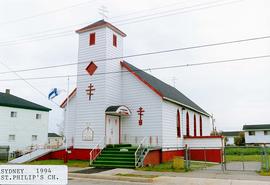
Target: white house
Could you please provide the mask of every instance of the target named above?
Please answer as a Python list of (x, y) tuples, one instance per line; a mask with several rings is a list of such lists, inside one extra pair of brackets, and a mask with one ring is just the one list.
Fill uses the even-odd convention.
[(248, 145), (263, 145), (265, 144), (269, 146), (270, 144), (270, 124), (258, 124), (254, 125), (245, 125), (243, 126), (243, 130), (245, 133), (245, 143)]
[(226, 137), (227, 139), (226, 145), (234, 145), (234, 140), (235, 142), (234, 138), (238, 136), (239, 136), (240, 132), (241, 131), (223, 131), (222, 134), (222, 136)]
[(10, 152), (17, 150), (25, 150), (30, 147), (40, 145), (44, 146), (48, 140), (48, 117), (50, 109), (10, 94), (10, 90), (6, 90), (5, 93), (0, 92), (0, 146), (10, 146)]
[(58, 147), (63, 145), (63, 136), (61, 136), (55, 133), (48, 133), (48, 146), (52, 148), (58, 148)]
[(183, 147), (187, 144), (188, 146), (205, 147), (210, 147), (221, 146), (221, 141), (220, 137), (210, 136), (211, 126), (211, 119), (209, 114), (178, 90), (142, 70), (123, 60), (123, 44), (126, 34), (106, 21), (102, 20), (76, 31), (79, 35), (78, 68), (77, 88), (70, 94), (69, 98), (62, 103), (61, 107), (66, 108), (66, 112), (65, 135), (67, 139), (67, 144), (72, 150), (69, 158), (77, 158), (89, 160), (89, 152), (93, 149), (98, 146), (102, 148), (110, 144), (130, 144), (137, 147), (142, 141), (148, 145), (157, 148), (164, 160), (170, 160), (175, 155), (182, 155)]

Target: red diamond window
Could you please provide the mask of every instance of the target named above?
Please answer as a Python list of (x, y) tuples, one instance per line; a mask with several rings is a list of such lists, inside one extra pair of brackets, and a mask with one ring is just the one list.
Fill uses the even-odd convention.
[(92, 62), (87, 66), (86, 70), (88, 73), (88, 74), (92, 76), (96, 70), (97, 68), (97, 66), (93, 63), (95, 62)]

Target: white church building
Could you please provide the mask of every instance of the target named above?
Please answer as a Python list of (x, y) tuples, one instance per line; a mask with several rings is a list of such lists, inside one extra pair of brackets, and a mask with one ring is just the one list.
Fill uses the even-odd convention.
[[(128, 62), (122, 59), (124, 49), (123, 45), (126, 34), (108, 22), (102, 20), (97, 22), (76, 31), (79, 36), (77, 86), (66, 100), (62, 103), (61, 107), (66, 109), (65, 122), (65, 134), (70, 151), (68, 155), (70, 159), (80, 159), (89, 160), (89, 153), (95, 149), (99, 151), (94, 158), (98, 156), (106, 146), (114, 147), (128, 147), (132, 152), (132, 147), (136, 148), (140, 143), (151, 148), (144, 157), (144, 163), (157, 163), (170, 160), (175, 156), (179, 156), (183, 155), (183, 146), (197, 147), (193, 154), (194, 158), (200, 158), (200, 147), (210, 147), (209, 152), (216, 155), (212, 155), (211, 161), (220, 161), (220, 149), (215, 149), (223, 144), (221, 136), (210, 136), (211, 128), (211, 117), (207, 112), (178, 90), (144, 71), (139, 69)], [(64, 155), (59, 153), (53, 157)]]

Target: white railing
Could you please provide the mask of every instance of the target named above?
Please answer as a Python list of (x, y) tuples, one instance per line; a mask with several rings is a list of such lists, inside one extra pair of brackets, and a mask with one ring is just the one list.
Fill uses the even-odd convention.
[(146, 143), (145, 143), (147, 139), (147, 137), (144, 137), (141, 141), (138, 147), (137, 148), (136, 152), (135, 153), (135, 166), (137, 167), (141, 166), (140, 163), (141, 161), (142, 163), (142, 159), (144, 151), (144, 150), (146, 147)]
[(97, 158), (102, 151), (106, 144), (105, 145), (106, 141), (106, 137), (105, 137), (90, 151), (89, 156), (90, 156), (89, 160), (89, 164), (92, 165), (94, 160)]

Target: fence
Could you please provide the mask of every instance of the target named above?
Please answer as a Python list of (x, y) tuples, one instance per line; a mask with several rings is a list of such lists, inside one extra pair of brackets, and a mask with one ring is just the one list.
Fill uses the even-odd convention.
[(263, 170), (264, 171), (269, 171), (270, 169), (269, 164), (270, 158), (269, 160), (270, 148), (265, 146), (246, 146), (236, 147), (228, 146), (224, 148), (224, 158), (225, 170), (236, 171), (259, 171)]
[(195, 170), (198, 169), (221, 171), (265, 171), (270, 172), (270, 147), (260, 146), (244, 146), (240, 147), (236, 146), (230, 146), (228, 147), (213, 148), (205, 147), (200, 148), (196, 147), (188, 147), (184, 148), (184, 157), (187, 169)]
[(8, 161), (9, 159), (9, 148), (10, 150), (9, 146), (0, 146), (0, 161)]

